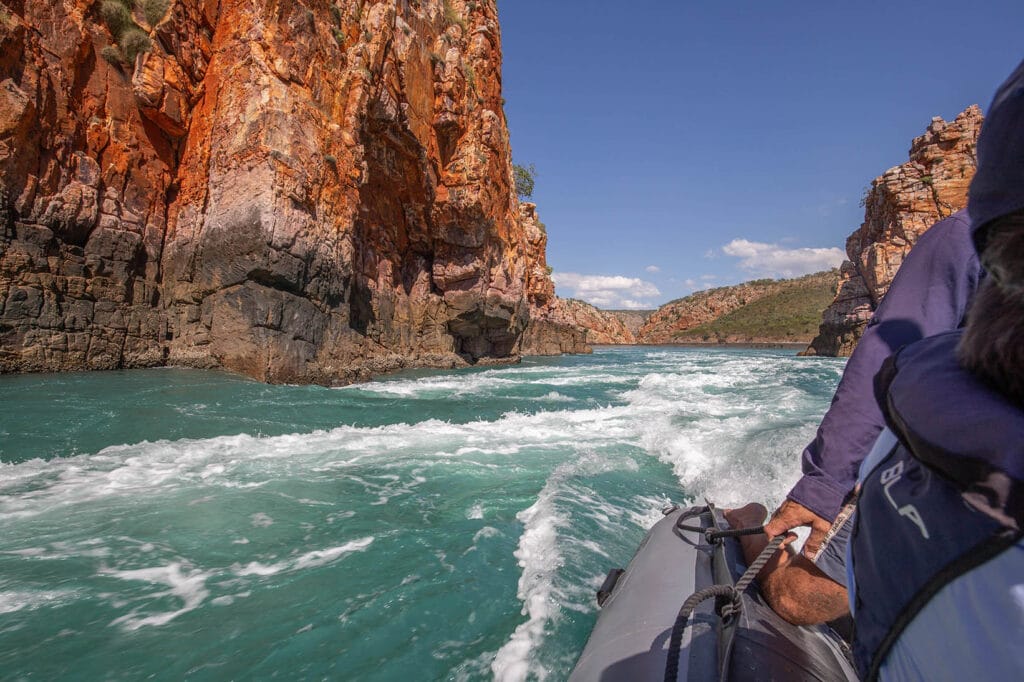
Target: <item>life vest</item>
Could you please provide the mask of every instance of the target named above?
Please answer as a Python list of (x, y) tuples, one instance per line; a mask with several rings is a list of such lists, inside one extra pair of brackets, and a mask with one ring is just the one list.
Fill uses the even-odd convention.
[[(876, 378), (876, 393), (890, 429), (898, 441), (870, 471), (864, 471), (850, 543), (849, 560), (856, 634), (852, 652), (860, 674), (864, 679), (876, 679), (887, 657), (919, 614), (929, 619), (940, 611), (929, 611), (929, 603), (942, 592), (942, 600), (965, 599), (963, 591), (943, 589), (1002, 555), (1017, 563), (1024, 554), (1018, 547), (1024, 526), (1024, 412), (957, 364), (956, 348), (962, 332), (954, 331), (925, 339), (907, 347), (889, 359)], [(1024, 607), (1013, 603), (1009, 592), (1018, 588), (1015, 576), (1010, 583), (971, 586), (988, 604), (993, 591), (1011, 610)], [(985, 651), (986, 642), (973, 641), (968, 655), (983, 660), (1008, 642), (989, 642), (991, 653)], [(1024, 665), (1022, 644), (1010, 642), (1009, 665)], [(938, 659), (961, 657), (960, 651), (939, 652)], [(1019, 622), (1001, 634), (1014, 639)], [(1024, 585), (1024, 564), (1013, 568)], [(977, 603), (960, 605), (964, 609), (977, 609)], [(984, 620), (989, 614), (975, 614)]]

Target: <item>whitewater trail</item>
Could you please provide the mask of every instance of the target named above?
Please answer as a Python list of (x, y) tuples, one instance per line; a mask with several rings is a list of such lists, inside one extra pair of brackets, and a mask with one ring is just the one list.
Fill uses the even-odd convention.
[[(214, 665), (225, 675), (272, 675), (299, 668), (314, 676), (353, 676), (362, 679), (401, 679), (413, 668), (429, 678), (518, 680), (566, 677), (594, 617), (593, 591), (608, 568), (623, 564), (663, 504), (710, 497), (720, 504), (779, 501), (799, 474), (798, 452), (809, 440), (843, 366), (835, 361), (799, 360), (776, 353), (618, 349), (581, 357), (469, 372), (399, 378), (311, 394), (299, 386), (264, 389), (248, 410), (205, 396), (169, 395), (166, 411), (178, 419), (218, 419), (245, 429), (204, 438), (148, 439), (55, 458), (26, 458), (0, 465), (0, 665), (20, 675), (61, 676), (74, 661), (86, 675), (104, 676), (106, 660), (90, 652), (115, 652), (135, 674), (184, 674), (197, 666)], [(157, 663), (135, 659), (133, 638), (152, 631), (187, 655)], [(275, 414), (295, 403), (293, 431), (261, 437), (252, 410)], [(210, 630), (237, 634), (212, 653), (193, 633)], [(336, 420), (332, 428), (304, 428), (300, 415), (316, 411), (314, 424)], [(366, 425), (368, 404), (389, 422)], [(131, 412), (129, 404), (96, 409)], [(48, 659), (37, 658), (46, 645), (54, 652)], [(107, 628), (88, 628), (99, 617)]]

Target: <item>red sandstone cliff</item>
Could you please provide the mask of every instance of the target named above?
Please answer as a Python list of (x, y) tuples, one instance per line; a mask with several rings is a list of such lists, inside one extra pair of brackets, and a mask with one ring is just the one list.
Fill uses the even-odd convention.
[(968, 188), (976, 167), (975, 149), (983, 118), (979, 108), (974, 104), (948, 123), (935, 116), (923, 136), (913, 139), (908, 162), (890, 169), (873, 181), (866, 197), (864, 224), (847, 239), (846, 249), (849, 260), (842, 265), (839, 289), (834, 302), (825, 310), (818, 335), (804, 353), (810, 355), (849, 355), (855, 347), (868, 320), (886, 292), (902, 261), (920, 236), (937, 221), (966, 206)]
[[(0, 32), (0, 371), (93, 369), (171, 364), (227, 368), (268, 381), (339, 383), (406, 366), (448, 366), (513, 357), (520, 352), (531, 309), (545, 306), (530, 289), (537, 263), (513, 195), (508, 132), (501, 104), (500, 39), (495, 1), (433, 0), (228, 0), (28, 2), (3, 0)], [(578, 339), (565, 341), (557, 350), (579, 350)]]
[(561, 299), (557, 298), (554, 284), (546, 259), (547, 235), (545, 225), (539, 220), (536, 204), (523, 202), (520, 206), (520, 221), (527, 239), (527, 261), (529, 265), (527, 276), (527, 288), (530, 307), (530, 320), (522, 340), (522, 353), (529, 355), (549, 355), (561, 353), (589, 353), (587, 330), (566, 313)]
[(603, 310), (583, 301), (576, 299), (559, 299), (559, 305), (563, 315), (587, 331), (586, 340), (588, 344), (600, 344), (629, 345), (637, 343), (635, 335), (629, 328), (618, 312)]

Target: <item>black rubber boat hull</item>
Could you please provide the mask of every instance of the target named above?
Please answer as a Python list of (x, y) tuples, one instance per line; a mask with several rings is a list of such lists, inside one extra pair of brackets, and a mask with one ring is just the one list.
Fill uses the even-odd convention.
[[(600, 681), (608, 682), (664, 679), (671, 630), (681, 604), (694, 592), (714, 584), (733, 584), (745, 570), (738, 541), (729, 538), (716, 545), (709, 545), (703, 534), (675, 527), (684, 510), (674, 510), (650, 529), (629, 565), (603, 603), (599, 618), (570, 678), (572, 682)], [(743, 595), (743, 610), (735, 622), (731, 653), (723, 650), (723, 620), (716, 614), (714, 598), (700, 604), (683, 633), (678, 681), (720, 680), (724, 657), (728, 657), (727, 678), (738, 682), (758, 680), (858, 680), (841, 639), (828, 626), (796, 627), (780, 619), (765, 603), (754, 586)], [(719, 511), (711, 509), (686, 521), (690, 524), (727, 528)]]

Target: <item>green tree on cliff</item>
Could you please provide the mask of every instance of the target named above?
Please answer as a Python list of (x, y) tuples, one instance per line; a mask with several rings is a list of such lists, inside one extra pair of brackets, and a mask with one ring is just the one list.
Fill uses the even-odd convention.
[(515, 186), (516, 193), (520, 199), (524, 199), (532, 197), (535, 184), (536, 170), (534, 165), (525, 166), (514, 164), (513, 166)]

